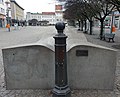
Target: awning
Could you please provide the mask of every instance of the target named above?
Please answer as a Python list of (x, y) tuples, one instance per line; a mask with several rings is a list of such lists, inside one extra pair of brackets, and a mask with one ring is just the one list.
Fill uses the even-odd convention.
[(5, 15), (1, 15), (0, 13), (0, 18), (5, 19)]

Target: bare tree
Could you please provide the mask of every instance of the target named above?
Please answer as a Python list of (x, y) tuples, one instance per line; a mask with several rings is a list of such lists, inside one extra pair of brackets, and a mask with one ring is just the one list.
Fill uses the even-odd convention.
[[(92, 16), (91, 12), (87, 12), (86, 6), (86, 2), (83, 0), (67, 0), (66, 5), (65, 17), (68, 19), (70, 18), (74, 19), (78, 21), (79, 29), (79, 30), (83, 31), (84, 20), (85, 22), (85, 31), (86, 29), (86, 20), (88, 19), (90, 23), (91, 27), (90, 25), (90, 34), (92, 34), (92, 20), (93, 14)], [(81, 30), (80, 28), (81, 26)]]
[(120, 14), (120, 0), (107, 0), (107, 2), (109, 2), (111, 4), (115, 5), (117, 10), (118, 10)]
[[(84, 17), (85, 17), (89, 20), (90, 24), (90, 34), (92, 34), (92, 30), (93, 20), (92, 21), (93, 17), (99, 20), (101, 24), (100, 35), (100, 39), (102, 39), (104, 26), (104, 21), (107, 15), (108, 16), (110, 14), (115, 7), (116, 6), (112, 4), (106, 0), (67, 0), (66, 6), (67, 4), (66, 8), (68, 8), (68, 9), (72, 7), (73, 4), (75, 6), (73, 7), (77, 10), (74, 12), (74, 15), (80, 14), (78, 15), (80, 20), (81, 19)], [(70, 11), (71, 13), (73, 12), (71, 11)]]
[[(93, 11), (94, 17), (95, 18), (99, 20), (101, 24), (100, 31), (100, 39), (102, 39), (104, 26), (104, 21), (107, 15), (108, 16), (110, 14), (115, 7), (115, 6), (111, 4), (105, 0), (89, 0), (89, 3), (88, 2), (89, 6), (89, 7), (91, 11), (92, 13)], [(85, 0), (87, 1), (88, 1), (88, 0)]]

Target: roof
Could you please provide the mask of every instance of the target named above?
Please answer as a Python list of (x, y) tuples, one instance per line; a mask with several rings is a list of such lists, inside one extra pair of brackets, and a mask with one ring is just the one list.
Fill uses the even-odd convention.
[(42, 15), (55, 15), (55, 12), (42, 12)]
[(37, 12), (37, 13), (26, 12), (27, 14), (36, 15), (42, 15), (42, 14)]
[(65, 2), (67, 0), (56, 0), (60, 2)]
[(14, 0), (9, 0), (14, 3), (23, 10), (25, 10)]

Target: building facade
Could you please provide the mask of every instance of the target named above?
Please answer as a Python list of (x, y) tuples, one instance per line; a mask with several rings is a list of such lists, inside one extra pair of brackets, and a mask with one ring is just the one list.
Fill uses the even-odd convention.
[(56, 19), (55, 12), (49, 12), (35, 13), (27, 12), (26, 17), (27, 22), (28, 21), (33, 20), (33, 19), (38, 21), (39, 22), (48, 21), (48, 24), (55, 24), (56, 23)]
[(56, 22), (60, 21), (64, 21), (63, 16), (64, 8), (65, 0), (55, 0), (55, 12), (49, 12), (35, 13), (27, 12), (26, 16), (26, 20), (29, 21), (35, 19), (38, 21), (49, 21), (49, 24), (56, 24)]
[(34, 19), (38, 19), (36, 20), (41, 21), (42, 15), (42, 13), (35, 13), (27, 12), (26, 17), (27, 22), (28, 21)]
[(11, 0), (11, 19), (14, 20), (23, 21), (24, 19), (24, 10), (15, 0)]
[(63, 21), (63, 16), (62, 5), (58, 4), (57, 5), (56, 3), (55, 8), (56, 20), (59, 21)]
[(4, 0), (0, 0), (0, 27), (5, 27), (5, 22), (6, 18), (5, 15), (6, 17), (5, 8), (5, 4)]
[(56, 23), (56, 19), (55, 12), (42, 12), (42, 16), (41, 21), (49, 21), (49, 24), (55, 24)]
[(120, 13), (118, 11), (114, 11), (114, 26), (118, 29), (120, 29)]
[[(112, 13), (110, 15), (106, 16), (105, 21), (104, 19), (104, 24), (105, 28), (111, 28), (112, 19), (113, 17), (113, 27), (114, 25), (116, 29), (120, 29), (120, 13), (116, 10), (113, 11), (113, 16)], [(94, 19), (94, 26), (99, 27), (100, 27), (100, 21), (96, 19)]]
[[(113, 27), (114, 25), (116, 29), (120, 29), (120, 13), (116, 10), (114, 10), (113, 13), (114, 13), (113, 16)], [(108, 15), (105, 19), (104, 24), (105, 22), (105, 26), (109, 26), (109, 29), (111, 27), (112, 15), (111, 13), (110, 15)]]
[(56, 0), (55, 7), (56, 20), (59, 21), (63, 21), (63, 16), (64, 8), (65, 0)]

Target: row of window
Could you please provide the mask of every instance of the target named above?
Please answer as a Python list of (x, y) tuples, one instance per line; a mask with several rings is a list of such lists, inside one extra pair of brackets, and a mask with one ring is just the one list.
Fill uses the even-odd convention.
[(41, 18), (36, 18), (36, 16), (31, 16), (31, 19), (30, 16), (26, 18), (29, 20), (32, 19), (37, 19), (38, 21), (42, 20), (46, 20), (50, 22), (55, 22), (57, 20), (58, 21), (62, 21), (62, 19), (50, 18), (45, 18), (39, 17)]
[(31, 16), (31, 18), (52, 18), (54, 16)]
[(3, 3), (3, 0), (0, 0), (0, 3)]
[(0, 13), (5, 13), (5, 10), (2, 8), (0, 8)]
[[(5, 10), (2, 8), (0, 8), (0, 13), (5, 13)], [(0, 4), (3, 4), (5, 2), (2, 0), (0, 0)]]

